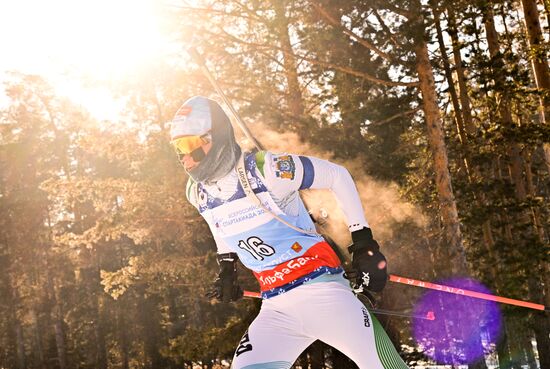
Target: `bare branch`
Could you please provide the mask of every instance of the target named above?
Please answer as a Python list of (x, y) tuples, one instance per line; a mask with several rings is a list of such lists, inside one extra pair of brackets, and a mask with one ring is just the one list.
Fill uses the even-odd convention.
[(267, 24), (267, 22), (263, 19), (255, 12), (247, 7), (247, 6), (236, 0), (233, 0), (233, 3), (237, 4), (241, 10), (245, 12), (251, 16), (251, 17), (256, 19), (257, 20), (262, 23)]
[(395, 39), (395, 36), (386, 24), (384, 20), (380, 15), (376, 9), (373, 9), (373, 13), (377, 19), (380, 24), (382, 28), (389, 36), (388, 36), (390, 40), (395, 47), (399, 47), (401, 46), (399, 42)]
[(381, 50), (375, 45), (369, 41), (358, 35), (341, 24), (339, 20), (335, 19), (331, 14), (319, 4), (313, 1), (311, 4), (328, 23), (337, 28), (345, 34), (354, 39), (362, 45), (377, 54), (381, 57), (387, 60), (391, 60), (395, 59), (392, 56)]
[(321, 65), (327, 67), (352, 75), (354, 75), (363, 78), (376, 84), (388, 86), (393, 86), (414, 87), (419, 85), (419, 81), (409, 82), (397, 82), (385, 80), (380, 79), (369, 74), (355, 70), (351, 68), (337, 65), (334, 64), (311, 59), (304, 59), (313, 64)]
[(265, 21), (253, 13), (247, 12), (245, 13), (249, 15), (240, 14), (236, 12), (228, 12), (224, 10), (221, 10), (209, 8), (201, 8), (190, 6), (167, 5), (176, 8), (182, 10), (188, 11), (192, 13), (196, 13), (210, 15), (218, 15), (229, 16), (237, 18), (241, 18), (247, 20), (265, 24)]
[[(376, 84), (395, 87), (397, 86), (408, 87), (414, 87), (419, 85), (418, 81), (408, 82), (397, 82), (381, 79), (364, 72), (358, 71), (351, 68), (330, 63), (307, 57), (299, 54), (291, 53), (291, 56), (295, 57), (312, 64), (322, 66), (343, 72), (347, 74), (354, 75), (374, 83)], [(279, 51), (286, 55), (290, 53), (290, 52), (280, 47), (246, 41), (238, 38), (238, 37), (226, 33), (226, 35), (234, 41), (248, 46), (252, 46), (258, 48), (265, 48)]]
[[(226, 37), (236, 42), (242, 44), (246, 44), (247, 46), (251, 46), (255, 48), (259, 53), (261, 53), (273, 62), (280, 66), (280, 67), (284, 68), (284, 64), (282, 63), (276, 58), (262, 50), (260, 49), (265, 49), (266, 47), (265, 46), (261, 46), (261, 44), (257, 44), (246, 42), (233, 35), (221, 28), (221, 30)], [(207, 32), (215, 36), (219, 37), (220, 36), (212, 32)]]
[(418, 107), (417, 108), (396, 114), (389, 117), (383, 120), (371, 123), (367, 126), (376, 126), (384, 124), (389, 122), (400, 117), (410, 115), (415, 113), (421, 109), (422, 108)]
[(376, 9), (385, 9), (402, 16), (410, 20), (417, 17), (417, 16), (418, 15), (413, 12), (403, 9), (397, 7), (391, 4), (387, 1), (385, 1), (382, 3), (378, 0), (374, 0), (374, 5)]

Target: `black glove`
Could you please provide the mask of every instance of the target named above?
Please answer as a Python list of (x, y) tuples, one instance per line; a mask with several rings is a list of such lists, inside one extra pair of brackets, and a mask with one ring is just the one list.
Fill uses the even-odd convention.
[(206, 294), (207, 297), (216, 299), (223, 302), (229, 302), (239, 300), (243, 295), (243, 291), (238, 284), (237, 277), (237, 267), (236, 263), (238, 258), (236, 253), (218, 254), (218, 263), (220, 267), (220, 271), (217, 278), (214, 283), (213, 289)]
[(362, 290), (362, 288), (375, 292), (379, 292), (383, 290), (387, 282), (388, 277), (387, 272), (387, 262), (385, 257), (379, 250), (379, 245), (373, 238), (372, 231), (366, 227), (360, 230), (352, 232), (352, 238), (353, 244), (347, 248), (352, 256), (352, 266), (357, 273), (355, 279), (356, 289)]

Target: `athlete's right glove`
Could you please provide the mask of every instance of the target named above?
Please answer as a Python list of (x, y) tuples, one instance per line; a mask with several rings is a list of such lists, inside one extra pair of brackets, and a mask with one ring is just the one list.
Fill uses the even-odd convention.
[(374, 240), (371, 229), (366, 227), (360, 230), (352, 232), (352, 238), (353, 244), (347, 248), (352, 256), (352, 268), (356, 271), (355, 282), (355, 289), (361, 291), (365, 289), (375, 292), (381, 292), (386, 284), (388, 278), (387, 271), (387, 261), (383, 254), (379, 250), (379, 244)]
[(238, 258), (236, 253), (227, 253), (225, 254), (218, 254), (217, 258), (220, 269), (218, 276), (214, 283), (213, 289), (206, 294), (206, 296), (224, 302), (229, 302), (239, 300), (243, 295), (243, 291), (238, 284), (237, 277), (237, 262)]

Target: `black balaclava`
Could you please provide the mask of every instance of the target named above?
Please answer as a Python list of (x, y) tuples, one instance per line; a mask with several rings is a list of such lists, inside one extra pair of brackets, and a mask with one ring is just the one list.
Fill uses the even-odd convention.
[(236, 142), (232, 125), (229, 118), (218, 103), (212, 100), (208, 99), (210, 110), (212, 128), (211, 131), (212, 143), (211, 148), (204, 158), (200, 161), (198, 165), (187, 172), (196, 182), (212, 183), (217, 181), (227, 175), (236, 165), (241, 153), (241, 148)]

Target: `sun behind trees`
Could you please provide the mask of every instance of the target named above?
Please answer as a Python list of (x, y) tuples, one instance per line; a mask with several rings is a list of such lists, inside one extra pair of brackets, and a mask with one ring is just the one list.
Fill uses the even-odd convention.
[[(335, 160), (355, 162), (355, 177), (368, 176), (399, 189), (401, 200), (422, 211), (422, 220), (395, 216), (381, 217), (386, 231), (380, 245), (387, 251), (390, 271), (429, 280), (465, 273), (477, 279), (498, 294), (550, 305), (549, 256), (549, 161), (548, 8), (531, 0), (495, 2), (447, 1), (284, 1), (219, 1), (170, 3), (165, 21), (179, 45), (199, 47), (224, 90), (253, 130), (259, 122), (288, 140), (288, 135)], [(209, 368), (231, 358), (234, 346), (257, 311), (257, 301), (243, 300), (235, 304), (212, 304), (203, 297), (216, 271), (214, 244), (204, 223), (185, 200), (185, 178), (168, 143), (168, 120), (186, 97), (198, 94), (217, 98), (207, 81), (182, 54), (179, 68), (170, 60), (161, 61), (127, 84), (111, 86), (128, 101), (123, 122), (97, 122), (84, 109), (58, 96), (44, 78), (16, 74), (2, 84), (9, 102), (0, 113), (0, 300), (0, 368), (174, 368), (199, 362)], [(469, 367), (484, 368), (495, 364), (504, 367), (550, 368), (549, 316), (502, 306), (503, 323), (496, 351)], [(409, 319), (389, 318), (381, 320), (411, 367), (430, 362), (412, 338)], [(351, 363), (329, 347), (316, 342), (298, 361), (297, 366), (349, 368)], [(422, 291), (389, 285), (381, 298), (380, 307), (396, 310), (411, 310)], [(252, 277), (241, 273), (249, 290), (258, 290)], [(378, 218), (364, 202), (368, 218)]]

